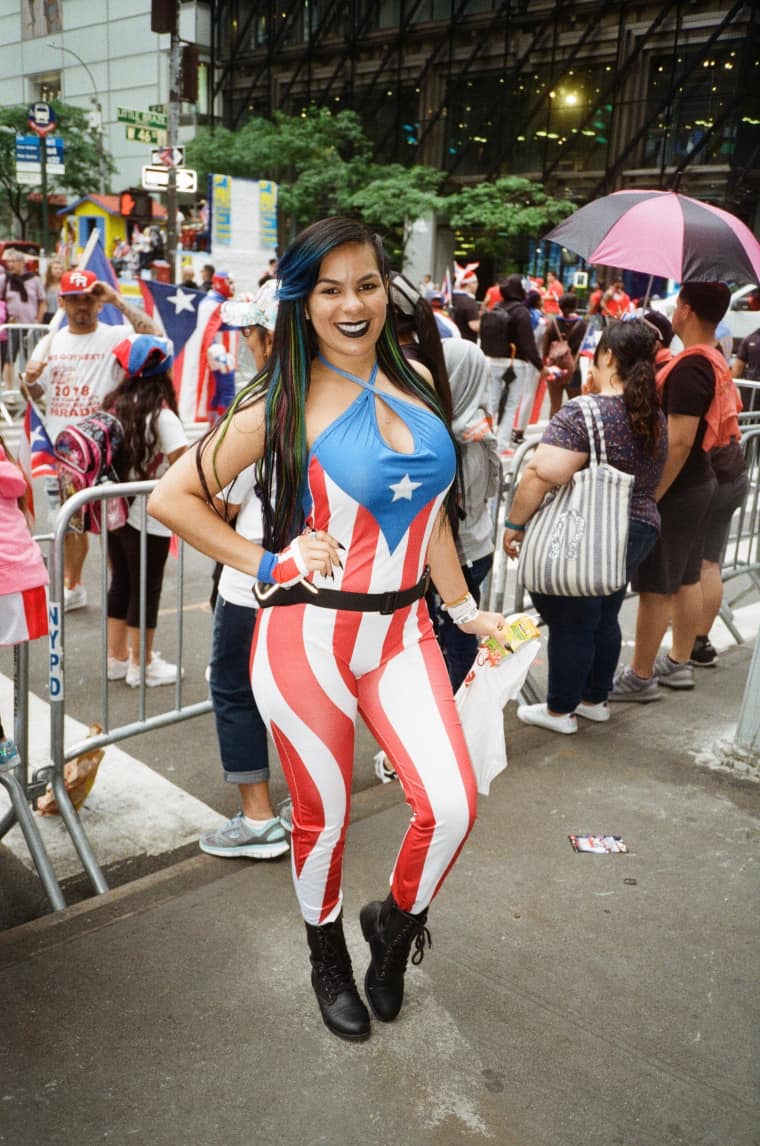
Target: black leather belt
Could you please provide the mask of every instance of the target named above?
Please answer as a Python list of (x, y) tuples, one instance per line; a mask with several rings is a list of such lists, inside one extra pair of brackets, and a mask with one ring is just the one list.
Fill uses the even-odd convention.
[(430, 568), (426, 566), (418, 583), (407, 589), (382, 593), (357, 593), (325, 588), (309, 588), (301, 581), (288, 588), (277, 586), (262, 585), (254, 581), (253, 592), (260, 607), (306, 604), (339, 610), (366, 612), (376, 612), (383, 615), (388, 615), (421, 599), (426, 593), (430, 583)]

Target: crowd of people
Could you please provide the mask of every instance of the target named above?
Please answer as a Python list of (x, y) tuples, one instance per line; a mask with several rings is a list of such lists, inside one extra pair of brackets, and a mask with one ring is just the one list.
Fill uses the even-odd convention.
[[(584, 393), (597, 409), (610, 463), (634, 479), (623, 583), (600, 597), (531, 593), (534, 607), (548, 629), (548, 689), (545, 703), (518, 706), (518, 719), (565, 735), (610, 719), (610, 702), (658, 700), (662, 688), (693, 689), (695, 666), (716, 664), (709, 632), (721, 602), (720, 557), (732, 516), (746, 489), (735, 378), (760, 377), (760, 331), (744, 342), (731, 368), (715, 339), (729, 296), (723, 283), (683, 283), (672, 321), (653, 311), (635, 312), (620, 280), (592, 289), (586, 312), (550, 271), (544, 284), (509, 275), (480, 302), (475, 266), (458, 268), (449, 306), (429, 275), (417, 286), (390, 266), (379, 239), (356, 220), (333, 218), (309, 226), (260, 276), (256, 291), (238, 294), (228, 274), (207, 263), (200, 286), (219, 304), (223, 324), (245, 341), (255, 364), (253, 379), (241, 379), (217, 352), (213, 425), (197, 445), (189, 448), (172, 383), (173, 348), (149, 317), (89, 271), (52, 266), (40, 288), (7, 257), (2, 301), (35, 309), (38, 319), (61, 304), (68, 323), (45, 340), (26, 368), (29, 397), (44, 400), (49, 434), (105, 411), (124, 431), (115, 476), (122, 480), (160, 479), (147, 504), (137, 497), (108, 537), (108, 678), (135, 687), (175, 683), (179, 670), (154, 649), (162, 580), (172, 530), (217, 563), (209, 676), (223, 780), (237, 786), (241, 808), (225, 825), (200, 837), (201, 850), (220, 857), (270, 859), (291, 851), (295, 892), (305, 925), (313, 988), (324, 1023), (337, 1036), (358, 1042), (370, 1034), (370, 1013), (357, 989), (343, 927), (342, 863), (349, 819), (356, 722), (361, 714), (401, 784), (412, 813), (385, 894), (361, 907), (358, 920), (369, 949), (363, 988), (374, 1018), (389, 1023), (401, 1012), (407, 958), (419, 961), (429, 940), (428, 912), (476, 821), (475, 782), (454, 699), (484, 639), (504, 645), (505, 617), (480, 608), (481, 590), (494, 558), (494, 513), (503, 470), (548, 399), (548, 423), (507, 510), (501, 546), (514, 559), (548, 492), (573, 481), (597, 447), (578, 396)], [(33, 617), (46, 579), (24, 524), (21, 477), (0, 442), (0, 509), (16, 554), (12, 581), (0, 577), (0, 645), (44, 635), (44, 624), (19, 628), (19, 616)], [(88, 534), (70, 530), (64, 540), (65, 605), (69, 611), (88, 603), (82, 580)], [(639, 594), (635, 647), (630, 665), (621, 665), (619, 612), (630, 581)], [(270, 791), (269, 740), (276, 746), (291, 796), (285, 808), (273, 808)], [(140, 630), (140, 537), (144, 523), (147, 535), (145, 630)], [(98, 320), (106, 302), (121, 309), (131, 331)], [(0, 762), (15, 751), (0, 724)], [(674, 633), (670, 653), (659, 652), (668, 624)], [(49, 483), (52, 510), (61, 502), (58, 484)], [(30, 576), (16, 585), (20, 560)], [(671, 355), (674, 333), (685, 349)]]

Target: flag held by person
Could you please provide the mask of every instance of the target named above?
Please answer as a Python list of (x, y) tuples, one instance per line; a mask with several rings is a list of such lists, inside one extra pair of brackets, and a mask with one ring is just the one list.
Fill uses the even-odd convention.
[(180, 415), (183, 422), (204, 422), (208, 415), (209, 386), (208, 351), (222, 325), (221, 304), (201, 291), (153, 281), (139, 280), (146, 313), (159, 325), (163, 334), (173, 342), (175, 355), (173, 377)]

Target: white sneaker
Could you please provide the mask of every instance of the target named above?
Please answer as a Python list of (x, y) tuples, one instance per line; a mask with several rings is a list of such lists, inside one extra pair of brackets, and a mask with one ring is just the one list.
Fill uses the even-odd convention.
[(543, 727), (552, 731), (564, 734), (573, 734), (577, 732), (577, 722), (574, 714), (554, 715), (550, 714), (545, 703), (530, 705), (519, 705), (517, 709), (517, 716), (523, 723)]
[(580, 703), (575, 710), (575, 715), (580, 716), (591, 721), (600, 723), (609, 721), (610, 717), (610, 712), (607, 702), (600, 702), (596, 704)]
[(129, 658), (121, 660), (115, 657), (108, 656), (107, 661), (107, 678), (112, 681), (125, 679), (127, 675), (129, 663)]
[(64, 612), (72, 611), (86, 606), (87, 602), (87, 595), (85, 587), (80, 583), (71, 588), (64, 587)]
[[(170, 685), (176, 683), (177, 677), (177, 666), (163, 660), (160, 654), (154, 651), (150, 662), (147, 666), (145, 672), (145, 681), (146, 687), (155, 687), (163, 685)], [(140, 683), (140, 665), (130, 659), (126, 673), (126, 684), (133, 688), (138, 687)]]

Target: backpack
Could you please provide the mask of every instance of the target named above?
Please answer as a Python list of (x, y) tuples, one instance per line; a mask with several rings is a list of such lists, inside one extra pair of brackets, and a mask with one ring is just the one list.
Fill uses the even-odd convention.
[(494, 358), (508, 358), (513, 356), (510, 347), (511, 318), (509, 311), (501, 304), (483, 313), (480, 322), (480, 348), (486, 356)]
[(555, 319), (552, 323), (556, 337), (550, 344), (546, 358), (546, 365), (555, 370), (555, 381), (565, 383), (571, 378), (575, 368), (575, 359), (566, 336), (561, 333)]
[[(54, 447), (62, 501), (83, 489), (120, 480), (116, 468), (124, 437), (122, 425), (114, 415), (104, 411), (98, 412), (62, 429), (56, 437)], [(102, 502), (93, 502), (86, 506), (83, 514), (72, 519), (72, 526), (79, 531), (87, 530), (97, 534), (103, 531)], [(120, 497), (106, 501), (106, 529), (113, 530), (126, 524), (128, 512), (128, 500)]]

